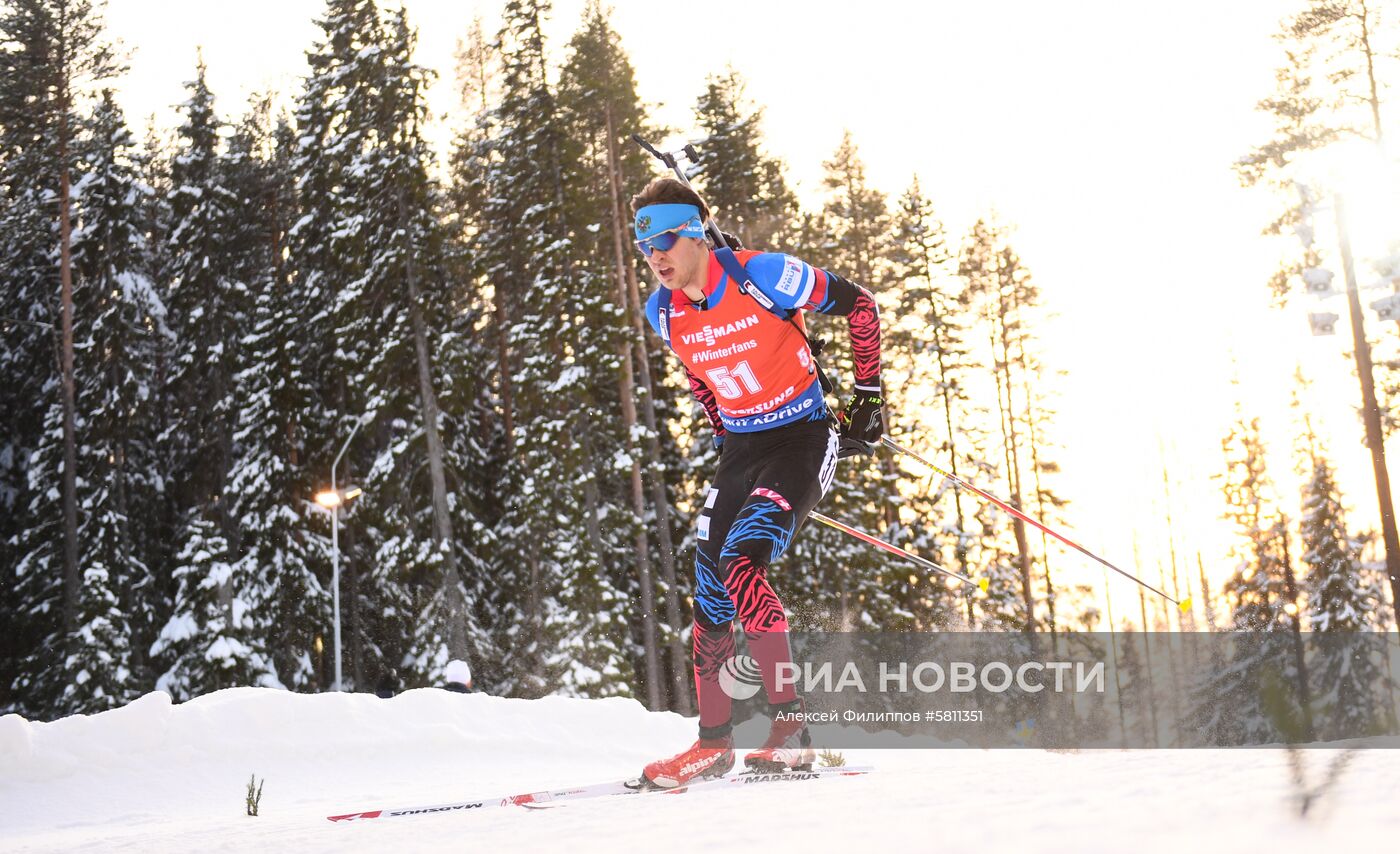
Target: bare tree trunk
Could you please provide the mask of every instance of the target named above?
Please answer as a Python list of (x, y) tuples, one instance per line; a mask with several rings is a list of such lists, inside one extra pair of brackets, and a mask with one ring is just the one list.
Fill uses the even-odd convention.
[[(1049, 518), (1044, 500), (1044, 493), (1040, 476), (1039, 442), (1037, 434), (1037, 413), (1031, 402), (1032, 398), (1032, 391), (1029, 384), (1026, 357), (1022, 340), (1021, 348), (1023, 390), (1026, 396), (1026, 407), (1033, 476), (1037, 510), (1040, 519), (1043, 523)], [(1042, 557), (1046, 590), (1048, 617), (1048, 625), (1052, 638), (1052, 646), (1057, 646), (1055, 596), (1050, 565), (1050, 555), (1047, 533), (1042, 528), (1040, 535), (1042, 542)]]
[[(144, 552), (138, 559), (149, 568), (149, 551), (144, 548), (145, 544), (134, 544), (131, 529), (132, 508), (128, 493), (127, 456), (130, 436), (123, 419), (116, 430), (115, 446), (110, 451), (111, 458), (109, 473), (114, 506), (118, 520), (117, 548), (123, 556), (136, 556), (139, 547)], [(139, 598), (151, 592), (135, 588), (129, 575), (112, 578), (122, 605), (132, 615), (142, 613)], [(137, 634), (137, 641), (130, 646), (130, 669), (137, 679), (145, 678), (147, 647), (141, 642), (142, 634)], [(107, 371), (111, 388), (116, 388), (121, 380), (118, 366), (114, 362)], [(138, 624), (132, 627), (139, 631)]]
[[(955, 478), (960, 477), (958, 473), (958, 455), (954, 425), (953, 404), (954, 402), (941, 347), (938, 354), (938, 365), (941, 385), (943, 389), (947, 441), (950, 457), (950, 470)], [(957, 523), (957, 541), (955, 549), (958, 571), (964, 575), (969, 575), (969, 539), (967, 535), (965, 517), (961, 500), (962, 488), (954, 487), (953, 494)], [(969, 628), (974, 627), (974, 601), (970, 593), (964, 597)]]
[(1301, 632), (1301, 610), (1297, 607), (1298, 591), (1294, 572), (1292, 567), (1287, 522), (1287, 517), (1281, 515), (1279, 525), (1280, 536), (1282, 540), (1285, 589), (1288, 600), (1294, 607), (1289, 615), (1291, 619), (1291, 633), (1299, 701), (1303, 719), (1305, 741), (1310, 741), (1314, 738), (1309, 679)]
[(1114, 622), (1111, 601), (1111, 593), (1107, 571), (1104, 569), (1105, 595), (1105, 602), (1108, 621), (1108, 628), (1114, 673), (1114, 678), (1120, 728), (1120, 746), (1126, 747), (1126, 721), (1117, 648), (1117, 632)]
[[(1013, 525), (1013, 532), (1015, 536), (1018, 552), (1020, 574), (1023, 591), (1023, 600), (1025, 612), (1025, 631), (1034, 633), (1036, 629), (1034, 614), (1034, 606), (1030, 555), (1024, 521), (1016, 519)], [(1021, 504), (1018, 494), (1013, 493), (1013, 499), (1017, 508)]]
[(1400, 532), (1397, 526), (1385, 453), (1385, 437), (1376, 393), (1370, 344), (1366, 336), (1348, 230), (1346, 224), (1343, 196), (1336, 194), (1333, 205), (1346, 282), (1346, 291), (1353, 336), (1353, 353), (1362, 394), (1362, 412), (1367, 446), (1370, 452), (1381, 520), (1386, 569), (1392, 592), (1392, 608), (1400, 625)]
[[(930, 296), (930, 304), (934, 314), (934, 330), (939, 383), (944, 405), (946, 440), (950, 461), (950, 470), (954, 477), (958, 477), (958, 454), (954, 418), (955, 397), (952, 382), (949, 378), (942, 337), (943, 315), (935, 297)], [(953, 488), (953, 494), (957, 523), (957, 539), (955, 550), (958, 572), (969, 576), (968, 557), (969, 552), (965, 518), (961, 500), (961, 488)], [(969, 630), (974, 624), (974, 601), (970, 594), (964, 596)], [(924, 259), (925, 274), (932, 286), (934, 279), (934, 263), (925, 250)]]
[[(608, 554), (599, 522), (601, 498), (595, 468), (583, 479), (584, 515), (587, 537), (593, 552), (593, 573), (597, 576), (605, 576), (609, 571)], [(654, 641), (655, 633), (654, 629), (648, 632), (649, 643), (644, 651), (649, 709), (662, 709), (660, 698), (660, 677), (656, 671), (657, 652)], [(583, 459), (591, 462), (597, 459), (591, 430), (585, 426), (570, 428), (570, 442), (581, 442)], [(590, 394), (586, 405), (591, 409), (597, 407)], [(645, 531), (640, 529), (638, 537), (645, 544)]]
[(643, 636), (644, 668), (647, 690), (648, 708), (659, 710), (665, 707), (662, 698), (662, 677), (658, 643), (659, 631), (656, 617), (655, 582), (649, 559), (649, 546), (643, 519), (645, 511), (639, 462), (634, 451), (630, 475), (635, 529), (634, 542), (634, 557), (637, 563), (641, 598)]
[(494, 297), (495, 320), (498, 367), (500, 374), (502, 413), (507, 456), (513, 456), (515, 445), (514, 407), (513, 398), (513, 381), (511, 373), (511, 362), (508, 340), (510, 321), (507, 301), (501, 293), (498, 284)]
[[(855, 249), (857, 268), (854, 272), (857, 283), (871, 289), (873, 298), (874, 259), (877, 254), (874, 244), (874, 235), (870, 234), (867, 227), (858, 220), (852, 220), (857, 234)], [(900, 524), (897, 503), (880, 499), (880, 511), (886, 535), (892, 537)], [(881, 471), (886, 485), (893, 485), (899, 476), (894, 456), (886, 454), (879, 457), (876, 467)], [(865, 188), (863, 179), (859, 184), (851, 170), (847, 169), (845, 173), (845, 189), (854, 209), (855, 201), (860, 198)], [(881, 404), (881, 418), (887, 432), (892, 423), (887, 401)], [(843, 603), (843, 625), (845, 607)]]
[[(1026, 335), (1022, 334), (1016, 338), (1023, 390), (1025, 397), (1025, 409), (1037, 510), (1040, 519), (1044, 522), (1048, 517), (1040, 475), (1041, 469), (1037, 428), (1038, 417), (1030, 381), (1031, 364), (1025, 348)], [(1055, 602), (1055, 595), (1050, 566), (1050, 555), (1047, 533), (1042, 529), (1040, 533), (1047, 602), (1048, 625), (1052, 638), (1052, 647), (1057, 646)], [(1013, 290), (1013, 309), (1019, 319), (1024, 308), (1017, 293)]]
[[(1138, 587), (1143, 628), (1144, 668), (1147, 674), (1148, 697), (1147, 702), (1150, 709), (1150, 719), (1152, 730), (1152, 746), (1159, 747), (1159, 728), (1158, 717), (1155, 699), (1155, 677), (1153, 672), (1151, 652), (1151, 639), (1152, 629), (1148, 622), (1148, 615), (1144, 589)], [(1135, 569), (1137, 563), (1135, 547)]]
[[(1179, 602), (1188, 602), (1182, 597), (1175, 541), (1169, 473), (1163, 453), (1163, 473), (1166, 519), (1169, 541), (1169, 552), (1171, 569), (1172, 597)], [(1181, 644), (1183, 636), (1193, 634), (1197, 631), (1194, 610), (1177, 609), (1177, 643)], [(1193, 637), (1187, 644), (1186, 664), (1192, 673), (1199, 672), (1198, 644)], [(1178, 739), (1182, 734), (1180, 727), (1181, 717), (1178, 713)], [(1169, 619), (1166, 624), (1170, 626)]]
[[(446, 605), (449, 655), (466, 660), (469, 656), (466, 605), (456, 553), (450, 513), (448, 508), (443, 445), (438, 430), (439, 412), (434, 389), (426, 324), (423, 317), (413, 252), (411, 246), (407, 256), (406, 275), (411, 323), (413, 330), (420, 399), (422, 409), (432, 492), (434, 540), (443, 557), (444, 570), (442, 591)], [(407, 220), (403, 197), (399, 194), (400, 221), (406, 224)]]
[(64, 590), (63, 597), (63, 625), (66, 635), (76, 631), (77, 613), (82, 580), (79, 574), (77, 529), (75, 392), (70, 191), (68, 159), (70, 93), (66, 67), (67, 57), (61, 53), (57, 61), (64, 76), (60, 84), (59, 117), (59, 202), (62, 347), (61, 351), (64, 464), (62, 477)]
[(1216, 623), (1213, 604), (1201, 555), (1198, 551), (1197, 556), (1202, 598), (1202, 604), (1206, 617), (1209, 630), (1212, 633), (1218, 632), (1218, 628)]
[[(1182, 716), (1180, 699), (1184, 694), (1176, 659), (1176, 650), (1180, 640), (1180, 632), (1173, 633), (1171, 629), (1171, 619), (1166, 600), (1158, 596), (1158, 600), (1162, 610), (1162, 625), (1166, 648), (1166, 654), (1171, 682), (1171, 701), (1173, 720), (1172, 731), (1176, 742), (1180, 743), (1182, 732)], [(1158, 565), (1161, 590), (1167, 589), (1165, 572), (1159, 560)]]
[[(634, 535), (634, 554), (640, 577), (645, 580), (652, 579), (649, 541), (645, 523), (646, 505), (641, 469), (640, 451), (635, 445), (637, 421), (633, 375), (634, 371), (632, 349), (624, 336), (618, 342), (619, 367), (618, 376), (619, 394), (624, 425), (626, 449), (630, 462), (630, 489), (632, 500)], [(624, 313), (627, 309), (626, 286), (620, 228), (617, 215), (617, 176), (613, 169), (613, 149), (611, 111), (610, 105), (604, 104), (607, 123), (608, 171), (612, 191), (610, 196), (613, 224), (614, 269), (619, 307)], [(656, 643), (655, 614), (649, 620), (644, 617), (645, 634), (644, 645), (648, 701), (652, 709), (662, 708), (660, 663)], [(672, 690), (672, 696), (680, 695), (681, 690)], [(680, 628), (672, 623), (671, 630), (676, 631)]]
[[(227, 415), (216, 420), (212, 428), (217, 431), (218, 452), (216, 458), (216, 495), (214, 503), (219, 529), (223, 537), (226, 549), (225, 556), (230, 565), (236, 562), (241, 551), (241, 528), (232, 510), (232, 498), (228, 490), (229, 473), (232, 467), (233, 451), (233, 427), (229, 422)], [(231, 575), (219, 588), (219, 599), (229, 626), (233, 625), (234, 580)], [(220, 370), (214, 379), (214, 399), (225, 402), (230, 396), (226, 371)], [(233, 337), (220, 331), (220, 342), (226, 345), (224, 352), (228, 353), (227, 342)]]
[(1362, 0), (1360, 8), (1361, 43), (1365, 57), (1368, 86), (1369, 86), (1368, 101), (1372, 116), (1376, 143), (1382, 143), (1384, 139), (1380, 110), (1380, 101), (1378, 91), (1378, 84), (1374, 61), (1375, 57), (1371, 42), (1369, 11), (1368, 3)]
[[(997, 376), (998, 392), (998, 404), (1001, 411), (1000, 425), (1003, 433), (1008, 483), (1012, 506), (1022, 510), (1019, 462), (1012, 395), (1012, 378), (1010, 372), (1008, 333), (1006, 325), (1007, 311), (1004, 295), (999, 295), (999, 312), (992, 320), (994, 370)], [(1035, 628), (1029, 547), (1024, 522), (1019, 518), (1014, 518), (1013, 531), (1017, 548), (1025, 614), (1025, 632), (1034, 632)], [(1001, 351), (1000, 359), (995, 351), (999, 343)]]
[[(596, 478), (590, 473), (583, 481), (586, 532), (593, 552), (595, 566), (599, 572), (605, 572), (607, 566), (605, 545), (598, 519), (601, 499)], [(590, 431), (585, 428), (574, 428), (571, 432), (571, 441), (581, 438), (583, 455), (586, 460), (595, 460), (595, 451)]]
[[(1163, 474), (1165, 509), (1165, 519), (1167, 528), (1170, 564), (1172, 572), (1172, 586), (1173, 598), (1182, 601), (1179, 588), (1178, 567), (1177, 555), (1175, 545), (1174, 524), (1173, 520), (1169, 472), (1164, 458), (1163, 465)], [(1194, 632), (1194, 614), (1188, 610), (1178, 610), (1177, 620), (1179, 632)]]
[[(1017, 550), (1025, 613), (1025, 631), (1035, 632), (1034, 604), (1031, 559), (1025, 524), (1018, 516), (1013, 522), (1013, 529)], [(1015, 423), (1015, 414), (1012, 408), (1010, 366), (1006, 365), (1007, 402), (1006, 425), (1008, 444), (1008, 459), (1009, 479), (1012, 484), (1011, 499), (1014, 506), (1020, 509), (1024, 506), (1021, 487), (1018, 444)]]
[(628, 365), (626, 372), (627, 388), (623, 395), (625, 420), (628, 408), (633, 408), (632, 423), (636, 420), (631, 379), (635, 369), (642, 383), (643, 404), (641, 408), (650, 473), (651, 498), (660, 560), (666, 618), (671, 630), (667, 640), (671, 667), (671, 686), (675, 709), (685, 716), (692, 713), (691, 694), (689, 687), (687, 654), (682, 640), (683, 628), (680, 613), (678, 582), (670, 523), (670, 507), (663, 478), (659, 436), (654, 407), (654, 388), (645, 345), (644, 329), (635, 271), (626, 261), (622, 235), (626, 229), (621, 186), (621, 165), (611, 107), (605, 104), (615, 261), (619, 272), (618, 287), (623, 310), (631, 320), (635, 359), (623, 353)]

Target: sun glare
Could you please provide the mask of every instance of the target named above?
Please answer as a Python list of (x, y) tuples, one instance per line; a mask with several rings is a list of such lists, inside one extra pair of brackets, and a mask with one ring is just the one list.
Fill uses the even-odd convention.
[[(1389, 254), (1400, 232), (1400, 162), (1391, 151), (1379, 144), (1366, 140), (1356, 140), (1331, 147), (1318, 156), (1320, 179), (1333, 193), (1333, 198), (1325, 203), (1332, 204), (1338, 196), (1344, 204), (1347, 229), (1353, 252), (1359, 261)], [(1366, 265), (1358, 263), (1358, 284), (1363, 288), (1370, 284)]]

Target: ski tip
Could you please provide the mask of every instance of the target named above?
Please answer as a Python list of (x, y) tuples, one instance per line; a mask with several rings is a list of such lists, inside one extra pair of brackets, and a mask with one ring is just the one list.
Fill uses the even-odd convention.
[(1179, 602), (1178, 605), (1179, 610), (1183, 613), (1187, 613), (1191, 611), (1192, 601), (1190, 597), (1186, 597)]
[(347, 822), (359, 820), (377, 818), (381, 816), (382, 810), (347, 814), (342, 815), (328, 816), (327, 819), (332, 822)]
[(977, 585), (980, 591), (984, 594), (988, 592), (990, 583), (990, 578), (984, 577), (978, 580)]

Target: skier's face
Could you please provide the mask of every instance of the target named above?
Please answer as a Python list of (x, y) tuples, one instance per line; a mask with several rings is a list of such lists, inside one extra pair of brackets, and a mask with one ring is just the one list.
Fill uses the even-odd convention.
[(704, 283), (703, 277), (708, 265), (708, 249), (703, 239), (681, 237), (670, 250), (654, 249), (649, 256), (645, 256), (648, 264), (653, 272), (668, 290), (678, 290), (688, 286), (703, 287)]

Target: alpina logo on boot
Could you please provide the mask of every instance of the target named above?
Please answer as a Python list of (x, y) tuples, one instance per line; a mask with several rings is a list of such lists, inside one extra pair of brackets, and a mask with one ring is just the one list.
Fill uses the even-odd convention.
[(754, 696), (762, 685), (761, 671), (756, 660), (747, 655), (735, 655), (726, 660), (718, 673), (718, 681), (721, 689), (734, 700), (745, 700)]
[(679, 774), (683, 777), (688, 777), (707, 768), (715, 763), (721, 754), (717, 751), (712, 755), (692, 762), (682, 767)]

